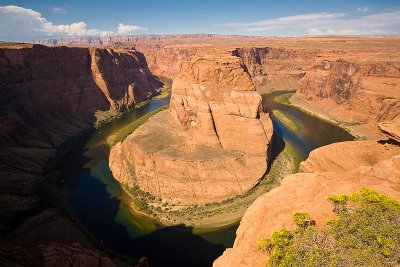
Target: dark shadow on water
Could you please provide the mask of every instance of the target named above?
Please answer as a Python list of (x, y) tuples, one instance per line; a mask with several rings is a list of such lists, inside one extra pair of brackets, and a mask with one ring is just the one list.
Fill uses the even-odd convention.
[(193, 228), (181, 225), (171, 227), (167, 227), (147, 235), (134, 240), (132, 249), (142, 250), (145, 255), (148, 256), (150, 266), (212, 266), (213, 261), (222, 254), (225, 248), (222, 245), (212, 244), (206, 241), (202, 238), (192, 233)]
[(271, 147), (272, 147), (270, 156), (271, 155), (268, 166), (267, 171), (268, 173), (273, 163), (280, 153), (284, 150), (286, 145), (283, 138), (283, 133), (281, 128), (279, 124), (274, 120), (272, 120), (274, 129), (274, 131), (272, 139), (272, 143)]
[(150, 266), (211, 266), (213, 261), (222, 254), (225, 248), (222, 244), (213, 244), (192, 232), (193, 228), (180, 225), (160, 229), (151, 233), (134, 239), (130, 237), (126, 227), (116, 222), (115, 219), (120, 207), (121, 202), (117, 197), (110, 198), (105, 185), (100, 181), (92, 177), (90, 170), (81, 170), (84, 172), (80, 174), (80, 184), (72, 192), (68, 201), (68, 205), (74, 216), (78, 217), (82, 225), (88, 229), (103, 244), (108, 248), (120, 254), (126, 255), (136, 261), (145, 255), (148, 259)]

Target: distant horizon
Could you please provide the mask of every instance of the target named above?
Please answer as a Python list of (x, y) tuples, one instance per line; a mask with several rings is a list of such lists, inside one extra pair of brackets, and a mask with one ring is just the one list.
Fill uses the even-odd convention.
[(113, 3), (101, 0), (96, 1), (90, 0), (84, 2), (60, 0), (45, 0), (41, 1), (25, 0), (4, 0), (0, 8), (0, 40), (9, 41), (25, 41), (83, 37), (106, 36), (145, 35), (209, 34), (260, 37), (297, 37), (320, 36), (395, 36), (400, 35), (400, 3), (396, 0), (375, 1), (371, 0), (356, 0), (352, 1), (340, 0), (328, 2), (314, 2), (310, 0), (297, 1), (289, 0), (284, 2), (255, 0), (250, 2), (242, 0), (196, 1), (189, 2), (180, 0), (164, 1), (160, 0), (142, 1), (133, 1), (123, 0)]
[[(254, 35), (250, 35), (226, 34), (204, 33), (180, 33), (178, 34), (138, 34), (116, 35), (98, 36), (94, 35), (88, 36), (77, 36), (73, 37), (69, 36), (65, 37), (58, 37), (38, 39), (15, 41), (0, 40), (0, 42), (19, 43), (30, 43), (34, 44), (34, 42), (45, 41), (49, 41), (53, 40), (55, 41), (71, 39), (82, 38), (97, 38), (101, 39), (104, 38), (123, 37), (138, 36), (136, 37), (151, 36), (163, 36), (168, 37), (190, 35), (212, 35), (210, 38), (220, 36), (237, 37), (260, 38), (279, 38), (277, 39), (292, 38), (294, 39), (299, 38), (369, 38), (367, 37), (376, 38), (380, 37), (385, 38), (395, 37), (393, 38), (399, 38), (400, 34), (381, 34), (371, 35), (373, 34), (367, 35), (315, 35), (293, 36), (270, 36)], [(204, 38), (209, 38), (207, 37), (201, 37)]]

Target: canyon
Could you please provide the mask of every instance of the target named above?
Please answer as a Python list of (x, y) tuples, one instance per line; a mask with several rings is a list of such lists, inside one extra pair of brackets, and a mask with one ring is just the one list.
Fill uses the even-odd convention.
[[(273, 130), (270, 114), (266, 113), (261, 94), (277, 91), (297, 91), (286, 103), (343, 127), (357, 137), (359, 141), (338, 143), (315, 149), (300, 166), (300, 173), (286, 176), (276, 188), (258, 198), (247, 210), (240, 223), (234, 245), (215, 261), (214, 266), (265, 266), (268, 256), (257, 249), (256, 243), (278, 229), (295, 227), (291, 220), (293, 212), (306, 211), (320, 226), (333, 214), (327, 195), (350, 193), (367, 186), (399, 200), (400, 154), (399, 136), (400, 110), (400, 43), (398, 37), (338, 37), (282, 38), (203, 35), (182, 35), (178, 36), (138, 36), (94, 37), (36, 41), (49, 46), (33, 44), (0, 44), (1, 166), (1, 236), (0, 257), (15, 258), (9, 250), (27, 254), (23, 247), (30, 246), (44, 255), (49, 251), (69, 260), (70, 251), (77, 251), (86, 257), (83, 263), (94, 262), (98, 265), (124, 264), (109, 255), (98, 254), (92, 241), (57, 208), (49, 206), (42, 188), (52, 176), (60, 184), (62, 179), (48, 169), (48, 162), (69, 142), (92, 131), (94, 126), (110, 120), (158, 94), (163, 84), (173, 82), (169, 109), (156, 114), (123, 141), (112, 147), (109, 164), (114, 176), (127, 190), (137, 187), (142, 191), (161, 198), (162, 203), (175, 210), (197, 205), (224, 201), (244, 194), (257, 185), (271, 163), (270, 154)], [(63, 230), (46, 231), (50, 227)]]

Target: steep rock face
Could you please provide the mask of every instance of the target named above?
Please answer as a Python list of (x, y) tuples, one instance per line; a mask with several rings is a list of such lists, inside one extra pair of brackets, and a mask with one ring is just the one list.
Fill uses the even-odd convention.
[(297, 89), (300, 79), (303, 78), (309, 67), (319, 53), (319, 50), (294, 49), (263, 47), (265, 48), (250, 47), (246, 48), (240, 48), (233, 50), (233, 54), (241, 57), (246, 67), (248, 72), (251, 76), (252, 80), (259, 91), (267, 89)]
[(0, 76), (1, 96), (0, 100), (2, 120), (0, 126), (1, 132), (0, 143), (12, 145), (18, 144), (29, 138), (31, 144), (23, 144), (29, 146), (46, 146), (46, 144), (56, 145), (60, 143), (59, 137), (76, 131), (80, 128), (88, 128), (86, 124), (96, 122), (95, 113), (99, 111), (118, 110), (125, 110), (139, 102), (150, 98), (162, 84), (149, 72), (143, 55), (135, 51), (119, 51), (100, 49), (58, 47), (50, 48), (38, 45), (30, 47), (15, 48), (11, 47), (4, 47), (0, 49)]
[(170, 47), (164, 46), (164, 47), (153, 49), (144, 48), (140, 48), (140, 51), (145, 55), (149, 69), (157, 76), (164, 77), (173, 80), (180, 72), (183, 63), (188, 60), (197, 53), (197, 49), (188, 47), (189, 48), (181, 47)]
[(203, 204), (222, 200), (244, 193), (253, 187), (266, 171), (269, 146), (272, 135), (272, 123), (267, 114), (263, 113), (261, 96), (256, 92), (248, 74), (244, 71), (240, 58), (223, 53), (218, 55), (204, 55), (194, 57), (183, 65), (181, 73), (174, 80), (169, 111), (159, 113), (138, 129), (123, 142), (116, 145), (110, 153), (110, 167), (116, 180), (131, 187), (137, 185), (143, 190), (177, 204)]
[[(343, 58), (328, 57), (324, 60), (315, 62), (306, 73), (297, 92), (297, 95), (318, 105), (325, 111), (329, 113), (337, 120), (368, 123), (369, 122), (374, 123), (386, 120), (391, 120), (400, 114), (400, 67), (399, 63), (390, 59), (386, 56), (381, 56), (381, 58), (367, 58), (364, 60), (361, 52), (357, 57), (341, 53)], [(371, 52), (372, 56), (377, 53)]]
[[(133, 50), (128, 51), (107, 49), (56, 47), (51, 48), (39, 45), (13, 44), (0, 44), (0, 51), (0, 204), (0, 233), (6, 243), (0, 246), (13, 250), (10, 246), (17, 245), (23, 247), (29, 247), (56, 242), (67, 244), (78, 242), (89, 249), (91, 244), (82, 232), (60, 213), (35, 219), (50, 205), (47, 187), (50, 183), (59, 181), (56, 173), (45, 170), (50, 158), (56, 155), (56, 149), (69, 138), (77, 137), (82, 133), (90, 130), (101, 112), (105, 113), (115, 110), (126, 110), (138, 103), (153, 96), (163, 84), (150, 73), (142, 54)], [(60, 261), (78, 262), (84, 265), (102, 265), (103, 258), (99, 255), (86, 255), (92, 253), (83, 249), (83, 258), (68, 257), (72, 252), (66, 247), (67, 255), (61, 256)], [(54, 252), (54, 256), (62, 254), (63, 250)], [(31, 220), (29, 227), (23, 226)], [(50, 182), (45, 179), (55, 179)]]
[[(226, 267), (235, 266), (265, 266), (269, 256), (257, 249), (257, 242), (264, 238), (270, 238), (273, 231), (283, 228), (290, 229), (296, 228), (291, 217), (296, 212), (301, 211), (309, 213), (319, 226), (323, 226), (329, 218), (334, 216), (332, 204), (326, 198), (332, 194), (349, 194), (359, 190), (363, 187), (367, 187), (400, 200), (400, 154), (379, 158), (383, 161), (365, 163), (361, 156), (365, 153), (364, 144), (368, 148), (372, 148), (371, 142), (348, 142), (329, 145), (336, 146), (344, 155), (349, 148), (355, 158), (359, 160), (360, 166), (335, 166), (338, 162), (331, 161), (332, 166), (315, 167), (313, 173), (300, 173), (288, 176), (284, 178), (281, 185), (260, 197), (248, 208), (240, 223), (233, 248), (226, 250), (223, 255), (214, 262), (213, 266), (217, 267), (222, 266)], [(326, 147), (315, 149), (314, 154), (321, 152), (320, 158), (327, 157), (324, 162), (330, 162), (329, 155), (326, 151)], [(340, 172), (331, 172), (339, 168)], [(360, 150), (353, 150), (356, 146)], [(316, 172), (319, 170), (330, 172)]]

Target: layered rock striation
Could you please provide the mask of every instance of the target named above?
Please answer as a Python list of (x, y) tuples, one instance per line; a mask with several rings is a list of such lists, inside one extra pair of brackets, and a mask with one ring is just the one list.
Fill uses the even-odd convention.
[(298, 49), (267, 47), (244, 47), (233, 50), (233, 54), (241, 57), (258, 91), (273, 90), (294, 90), (298, 88), (301, 80), (305, 75), (309, 67), (315, 59), (320, 53), (322, 52), (316, 49)]
[(316, 221), (317, 225), (323, 227), (328, 219), (334, 217), (333, 207), (327, 199), (330, 194), (349, 194), (366, 187), (400, 200), (400, 146), (383, 141), (359, 141), (338, 143), (319, 148), (313, 151), (308, 159), (300, 165), (302, 173), (290, 175), (284, 178), (281, 185), (260, 197), (248, 208), (236, 233), (236, 237), (233, 248), (226, 250), (223, 255), (214, 262), (215, 267), (222, 266), (226, 267), (233, 266), (265, 266), (268, 260), (268, 255), (258, 249), (257, 242), (265, 238), (270, 238), (273, 232), (282, 228), (291, 229), (296, 228), (291, 218), (295, 212), (308, 212), (312, 219)]
[(295, 102), (304, 108), (333, 120), (343, 122), (353, 128), (356, 133), (372, 138), (379, 138), (377, 123), (388, 120), (392, 120), (400, 114), (400, 78), (399, 63), (395, 59), (400, 57), (395, 51), (389, 57), (389, 52), (369, 51), (371, 53), (355, 51), (354, 53), (343, 51), (327, 54), (324, 59), (318, 59), (312, 64), (302, 80), (299, 88), (296, 93), (297, 96), (307, 101), (309, 103)]
[[(126, 110), (144, 100), (151, 98), (162, 85), (151, 73), (147, 67), (143, 54), (133, 50), (129, 51), (105, 49), (56, 47), (52, 48), (39, 45), (17, 47), (0, 47), (0, 76), (1, 96), (0, 100), (2, 121), (0, 143), (14, 146), (22, 143), (26, 146), (48, 147), (48, 145), (59, 145), (61, 141), (59, 137), (73, 132), (87, 124), (92, 124), (97, 121), (96, 113), (114, 110)], [(29, 138), (30, 145), (23, 143)]]
[(267, 169), (269, 149), (272, 136), (272, 123), (268, 115), (263, 112), (262, 99), (244, 68), (241, 59), (226, 52), (221, 54), (195, 56), (185, 62), (179, 75), (174, 79), (169, 110), (157, 114), (122, 142), (113, 147), (110, 156), (110, 167), (116, 179), (131, 188), (137, 186), (142, 190), (176, 205), (180, 206), (222, 201), (235, 196), (243, 194), (255, 186)]

